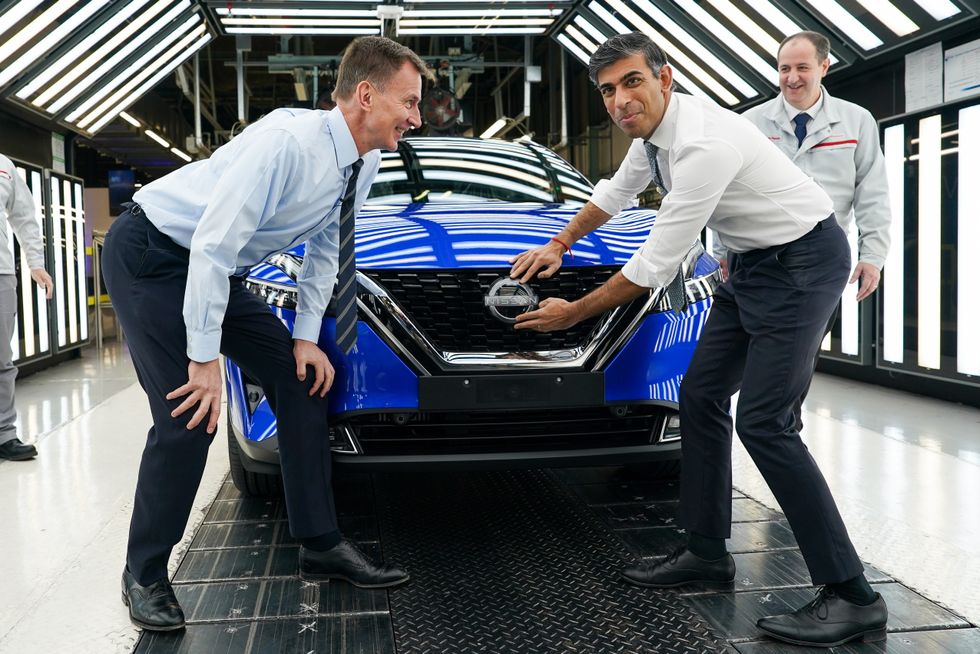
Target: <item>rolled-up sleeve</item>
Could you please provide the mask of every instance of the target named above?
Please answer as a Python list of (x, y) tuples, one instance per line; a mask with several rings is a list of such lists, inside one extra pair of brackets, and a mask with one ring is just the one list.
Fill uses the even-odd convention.
[(649, 185), (652, 179), (652, 174), (641, 139), (635, 139), (631, 145), (621, 165), (612, 178), (600, 180), (594, 188), (590, 201), (604, 212), (613, 216), (632, 204), (637, 195)]
[(207, 362), (217, 358), (220, 350), (221, 328), (229, 297), (229, 277), (236, 269), (239, 254), (264, 220), (274, 214), (292, 174), (299, 164), (299, 149), (293, 137), (285, 132), (274, 130), (260, 134), (244, 144), (235, 160), (224, 172), (218, 182), (191, 240), (188, 274), (183, 311), (187, 334), (187, 355), (192, 361)]
[(672, 189), (665, 197), (653, 226), (645, 242), (624, 266), (622, 270), (623, 275), (634, 284), (650, 288), (663, 287), (671, 281), (683, 257), (700, 235), (724, 193), (742, 166), (742, 157), (730, 143), (716, 139), (706, 139), (688, 144), (679, 149), (671, 166)]

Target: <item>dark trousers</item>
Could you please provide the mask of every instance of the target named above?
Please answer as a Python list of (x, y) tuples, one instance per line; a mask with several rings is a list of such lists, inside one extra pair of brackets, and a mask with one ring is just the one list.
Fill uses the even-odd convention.
[[(803, 428), (802, 413), (802, 406), (808, 394), (812, 380), (812, 374), (811, 379), (808, 381), (801, 395), (794, 404), (793, 411), (797, 431), (802, 432)], [(831, 332), (840, 312), (840, 305), (838, 301), (835, 305), (832, 313), (826, 325), (821, 341)], [(813, 371), (815, 374), (820, 358), (820, 349), (818, 348), (813, 361)]]
[[(182, 308), (187, 277), (189, 252), (158, 231), (137, 208), (120, 215), (107, 235), (102, 257), (105, 282), (126, 337), (139, 380), (149, 400), (153, 422), (142, 457), (129, 536), (127, 564), (138, 582), (144, 586), (167, 577), (167, 563), (173, 547), (181, 538), (200, 483), (212, 437), (205, 432), (207, 419), (193, 430), (186, 429), (193, 410), (175, 419), (170, 415), (183, 399), (167, 400), (165, 395), (187, 382), (189, 364)], [(230, 278), (229, 299), (222, 328), (221, 351), (261, 385), (276, 416), (279, 448), (290, 530), (295, 538), (317, 536), (338, 530), (331, 484), (331, 469), (326, 400), (308, 395), (314, 375), (308, 373), (306, 383), (297, 380), (290, 332), (260, 299), (247, 290), (240, 278)]]
[(717, 289), (711, 312), (681, 386), (680, 403), (682, 439), (681, 522), (688, 531), (715, 538), (730, 537), (732, 420), (729, 409), (731, 395), (740, 390), (735, 430), (788, 518), (815, 585), (840, 582), (861, 574), (863, 570), (826, 482), (798, 433), (793, 408), (813, 374), (813, 362), (829, 318), (843, 290), (850, 271), (850, 255), (845, 235), (831, 216), (802, 238), (785, 245), (734, 255), (729, 280)]

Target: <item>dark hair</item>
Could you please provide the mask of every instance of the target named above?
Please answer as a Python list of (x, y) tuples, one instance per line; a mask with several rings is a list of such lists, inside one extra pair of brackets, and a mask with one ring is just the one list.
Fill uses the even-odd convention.
[(388, 38), (377, 36), (365, 36), (353, 40), (346, 49), (338, 69), (336, 85), (333, 95), (334, 99), (348, 99), (353, 95), (358, 84), (362, 81), (368, 81), (382, 92), (387, 83), (401, 68), (406, 61), (411, 62), (422, 76), (429, 78), (431, 74), (425, 62), (412, 50)]
[(783, 47), (791, 41), (798, 39), (804, 39), (810, 42), (814, 46), (816, 53), (817, 61), (822, 62), (828, 58), (830, 50), (830, 42), (827, 37), (819, 33), (811, 31), (802, 31), (795, 34), (788, 36), (781, 42), (777, 51), (777, 59)]
[(658, 76), (663, 65), (667, 63), (665, 52), (645, 34), (640, 32), (632, 32), (611, 37), (598, 47), (591, 57), (588, 66), (589, 79), (594, 85), (598, 86), (597, 78), (600, 71), (604, 68), (622, 59), (638, 54), (642, 54), (648, 66), (654, 75)]

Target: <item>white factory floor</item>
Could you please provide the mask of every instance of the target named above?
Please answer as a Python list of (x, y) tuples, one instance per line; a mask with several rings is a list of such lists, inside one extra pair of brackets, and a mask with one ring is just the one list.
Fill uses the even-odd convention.
[[(110, 342), (106, 350), (86, 349), (82, 357), (25, 378), (16, 386), (21, 439), (38, 444), (39, 458), (29, 462), (0, 462), (0, 653), (21, 654), (39, 652), (106, 653), (131, 651), (138, 637), (119, 598), (119, 581), (140, 454), (151, 419), (124, 346)], [(830, 484), (861, 558), (974, 623), (980, 623), (980, 516), (980, 410), (818, 374), (805, 407), (805, 438)], [(192, 534), (228, 471), (222, 419), (188, 530)], [(745, 452), (737, 445), (733, 455), (735, 485), (738, 489), (776, 509), (772, 497)]]

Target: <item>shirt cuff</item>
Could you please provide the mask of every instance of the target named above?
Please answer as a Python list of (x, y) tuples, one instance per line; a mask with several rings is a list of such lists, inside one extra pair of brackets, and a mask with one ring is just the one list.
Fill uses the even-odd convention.
[(620, 212), (623, 208), (629, 204), (629, 201), (619, 206), (607, 189), (611, 182), (607, 179), (601, 179), (595, 186), (589, 201), (601, 210), (609, 215), (613, 216)]
[(295, 339), (300, 339), (318, 343), (322, 322), (322, 318), (309, 315), (297, 315), (294, 325), (292, 337)]
[(33, 256), (28, 258), (28, 264), (30, 269), (36, 269), (45, 267), (45, 261), (43, 255), (34, 260)]
[(195, 362), (204, 363), (212, 361), (218, 358), (220, 353), (220, 348), (221, 332), (213, 333), (207, 333), (199, 331), (187, 330), (187, 354), (188, 358)]
[(621, 271), (625, 278), (634, 284), (648, 288), (659, 288), (666, 285), (670, 280), (660, 280), (655, 270), (647, 260), (642, 255), (638, 250), (623, 267)]
[(885, 258), (872, 255), (863, 255), (859, 257), (859, 263), (867, 263), (874, 266), (880, 270), (884, 267)]

